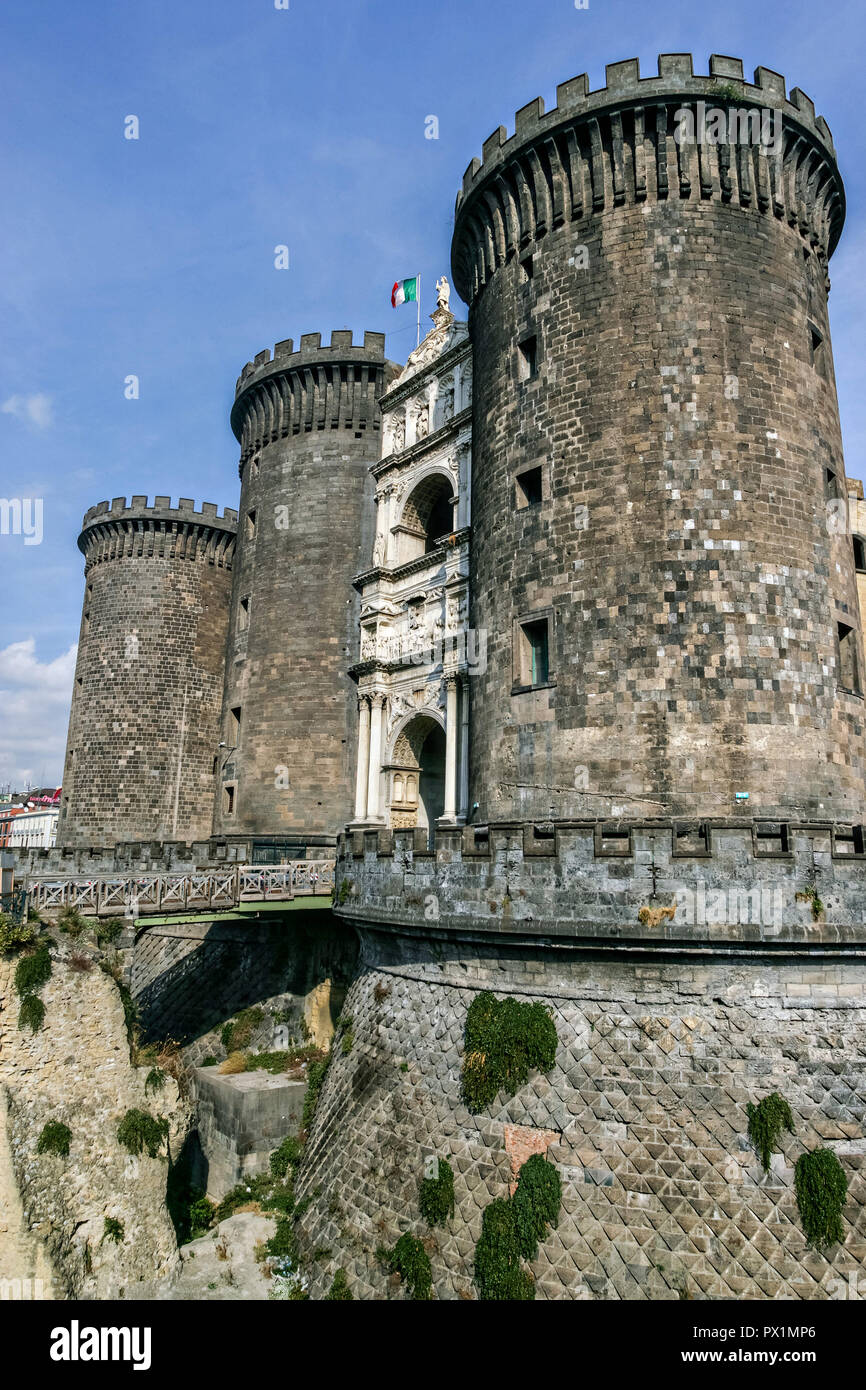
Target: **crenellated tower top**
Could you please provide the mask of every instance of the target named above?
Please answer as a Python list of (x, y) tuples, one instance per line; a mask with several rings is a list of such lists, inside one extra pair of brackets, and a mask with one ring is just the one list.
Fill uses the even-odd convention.
[(231, 425), (241, 445), (241, 468), (249, 456), (268, 443), (289, 436), (325, 430), (350, 430), (357, 436), (380, 429), (379, 398), (401, 369), (385, 359), (385, 334), (365, 331), (362, 344), (354, 345), (351, 330), (334, 330), (329, 345), (323, 347), (321, 333), (303, 334), (297, 351), (291, 338), (277, 343), (272, 352), (266, 348), (245, 366), (237, 382)]
[[(483, 143), (482, 160), (472, 159), (457, 197), (452, 273), (461, 296), (470, 304), (498, 268), (554, 227), (628, 203), (675, 198), (718, 199), (782, 219), (798, 229), (826, 265), (837, 243), (844, 220), (845, 200), (830, 129), (810, 98), (797, 87), (787, 93), (785, 77), (759, 66), (751, 83), (745, 80), (742, 60), (720, 55), (710, 57), (708, 76), (695, 75), (690, 54), (660, 54), (657, 75), (641, 78), (637, 58), (606, 65), (606, 86), (591, 92), (585, 73), (557, 87), (557, 106), (547, 113), (540, 97), (517, 111), (513, 136), (502, 125)], [(699, 129), (700, 104), (726, 113), (765, 113), (770, 140), (761, 139), (753, 122), (726, 123), (727, 139), (681, 140), (683, 110), (691, 110), (695, 129)], [(751, 131), (756, 139), (737, 137)]]

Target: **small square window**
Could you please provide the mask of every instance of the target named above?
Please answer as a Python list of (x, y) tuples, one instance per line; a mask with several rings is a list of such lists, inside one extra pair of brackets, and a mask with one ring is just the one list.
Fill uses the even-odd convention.
[(519, 623), (517, 661), (517, 679), (520, 686), (529, 687), (547, 684), (550, 678), (550, 622), (548, 617), (537, 619), (531, 619)]
[(247, 512), (246, 521), (246, 535), (248, 539), (254, 539), (256, 531), (256, 510), (251, 510)]
[(523, 509), (540, 504), (543, 499), (543, 486), (542, 467), (539, 465), (516, 475), (516, 502), (518, 509)]
[(538, 355), (537, 338), (533, 336), (526, 339), (519, 344), (519, 380), (527, 381), (536, 377), (538, 369)]
[(837, 623), (839, 657), (838, 674), (838, 683), (843, 689), (857, 694), (861, 694), (861, 688), (855, 631), (851, 626), (841, 623)]

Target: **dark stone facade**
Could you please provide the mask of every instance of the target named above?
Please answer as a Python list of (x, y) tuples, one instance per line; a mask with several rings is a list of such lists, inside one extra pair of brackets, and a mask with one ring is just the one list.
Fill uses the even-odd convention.
[(101, 503), (87, 512), (78, 545), (85, 556), (85, 594), (66, 755), (58, 844), (63, 847), (110, 846), (125, 840), (189, 841), (210, 835), (214, 759), (217, 753), (229, 601), (237, 515), (227, 508), (221, 517), (215, 505), (206, 503), (199, 512), (187, 498), (172, 508), (169, 498), (157, 497), (152, 507), (142, 496)]
[(357, 715), (347, 668), (357, 656), (358, 602), (351, 579), (369, 563), (373, 541), (373, 483), (368, 470), (380, 451), (379, 399), (396, 370), (384, 360), (384, 334), (366, 333), (363, 346), (353, 346), (351, 332), (333, 332), (330, 347), (321, 347), (321, 334), (304, 335), (296, 352), (291, 339), (260, 355), (241, 375), (231, 424), (241, 444), (241, 514), (227, 658), (221, 757), (214, 816), (215, 834), (269, 836), (306, 844), (332, 842), (351, 814)]
[[(864, 820), (864, 701), (845, 687), (836, 625), (851, 627), (862, 692), (863, 655), (851, 540), (829, 525), (828, 503), (846, 488), (827, 314), (827, 262), (841, 230), (844, 198), (829, 131), (802, 92), (786, 100), (784, 79), (763, 68), (749, 85), (735, 60), (713, 58), (710, 78), (692, 77), (690, 56), (666, 55), (658, 77), (639, 80), (636, 61), (609, 66), (607, 89), (587, 95), (585, 77), (563, 85), (553, 112), (534, 102), (517, 113), (515, 136), (496, 131), (466, 174), (457, 210), (452, 266), (457, 287), (468, 301), (475, 358), (472, 595), (474, 627), (488, 631), (488, 669), (472, 682), (471, 793), (477, 822), (571, 817), (726, 816), (745, 792), (753, 815)], [(677, 144), (675, 113), (707, 104), (778, 112), (784, 134), (778, 158), (748, 145)], [(516, 667), (522, 621), (549, 622), (549, 669), (532, 689)], [(543, 499), (533, 507), (517, 506), (515, 476), (533, 464), (543, 471)]]

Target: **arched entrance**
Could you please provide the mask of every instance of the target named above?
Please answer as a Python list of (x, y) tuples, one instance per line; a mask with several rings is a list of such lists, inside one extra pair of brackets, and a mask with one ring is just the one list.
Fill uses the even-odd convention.
[(440, 723), (430, 715), (418, 714), (407, 723), (396, 739), (388, 771), (389, 823), (392, 828), (426, 828), (431, 832), (437, 819), (444, 813), (446, 735)]

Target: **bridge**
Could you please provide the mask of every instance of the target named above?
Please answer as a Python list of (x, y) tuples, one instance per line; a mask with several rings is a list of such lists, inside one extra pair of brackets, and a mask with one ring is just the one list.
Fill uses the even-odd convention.
[(185, 911), (228, 910), (244, 902), (290, 901), (298, 897), (332, 896), (334, 887), (335, 859), (293, 861), (274, 866), (237, 866), (196, 871), (105, 875), (93, 876), (27, 875), (25, 882), (29, 903), (39, 911), (71, 907), (88, 916), (123, 916), (128, 918)]

